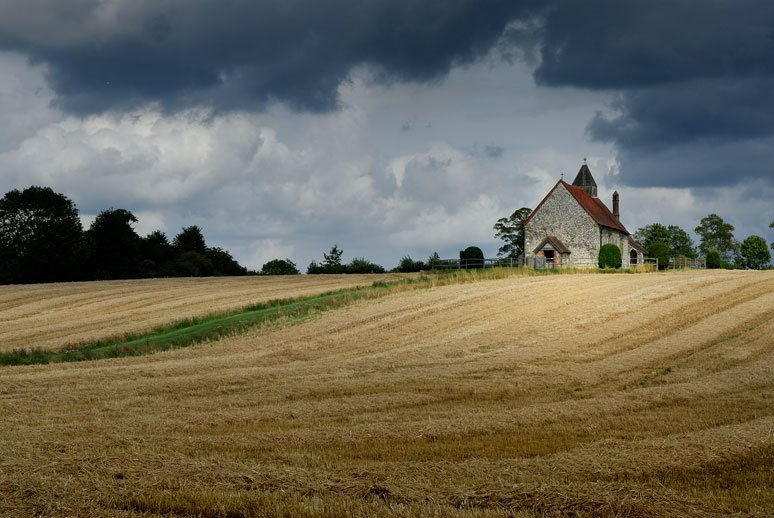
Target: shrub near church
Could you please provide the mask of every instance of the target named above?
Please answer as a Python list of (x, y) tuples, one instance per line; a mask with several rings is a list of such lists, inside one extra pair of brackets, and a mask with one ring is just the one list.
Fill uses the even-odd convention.
[(617, 245), (610, 244), (605, 244), (600, 248), (598, 264), (599, 268), (620, 268), (622, 264), (621, 252)]

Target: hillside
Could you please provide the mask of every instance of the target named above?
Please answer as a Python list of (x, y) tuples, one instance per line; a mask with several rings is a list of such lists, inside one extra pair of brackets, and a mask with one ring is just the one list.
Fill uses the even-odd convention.
[(248, 305), (272, 300), (314, 295), (337, 289), (370, 285), (375, 279), (391, 279), (409, 276), (411, 274), (385, 274), (379, 275), (271, 276), (151, 279), (0, 286), (0, 352), (21, 348), (56, 349), (71, 344), (112, 338), (130, 333), (146, 332), (177, 320), (241, 308)]
[[(297, 325), (261, 329), (219, 341), (149, 356), (89, 362), (0, 369), (0, 451), (0, 515), (156, 516), (161, 515), (240, 516), (486, 516), (580, 514), (703, 516), (737, 513), (764, 515), (774, 507), (774, 272), (703, 271), (632, 275), (585, 274), (511, 278), (409, 291), (331, 311)], [(77, 333), (63, 327), (63, 338), (76, 339)], [(4, 317), (13, 305), (0, 308)]]

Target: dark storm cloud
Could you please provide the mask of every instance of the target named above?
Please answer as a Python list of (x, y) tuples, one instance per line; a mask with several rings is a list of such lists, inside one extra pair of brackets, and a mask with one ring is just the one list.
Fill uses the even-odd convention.
[(667, 2), (602, 0), (593, 0), (585, 2), (566, 2), (551, 11), (544, 23), (541, 62), (534, 76), (540, 84), (624, 89), (669, 83), (699, 78), (769, 75), (774, 71), (774, 5), (767, 0), (712, 0), (701, 2), (693, 0), (672, 0)]
[[(221, 111), (263, 108), (271, 100), (281, 101), (298, 110), (329, 111), (339, 108), (338, 89), (356, 66), (370, 66), (375, 81), (429, 82), (443, 77), (456, 65), (471, 63), (493, 49), (506, 60), (524, 59), (533, 66), (536, 84), (546, 87), (571, 87), (610, 92), (617, 98), (609, 113), (599, 114), (587, 125), (591, 139), (615, 143), (622, 165), (621, 180), (638, 185), (728, 184), (745, 177), (772, 178), (765, 150), (774, 136), (774, 6), (769, 0), (626, 0), (551, 0), (260, 0), (5, 0), (0, 3), (0, 50), (14, 50), (44, 65), (57, 105), (74, 114), (131, 109), (148, 102), (158, 102), (166, 112), (207, 105)], [(643, 160), (658, 157), (682, 169), (641, 176)], [(754, 161), (737, 154), (754, 151)], [(400, 128), (403, 132), (419, 127), (411, 123)]]
[(687, 81), (663, 87), (637, 89), (627, 92), (614, 106), (618, 114), (612, 119), (599, 114), (589, 124), (590, 135), (599, 140), (613, 140), (625, 147), (656, 148), (668, 147), (675, 143), (704, 139), (734, 140), (761, 137), (774, 134), (774, 119), (767, 107), (774, 107), (774, 77), (757, 77), (753, 78), (716, 78)]
[(612, 115), (598, 114), (588, 125), (592, 139), (616, 143), (622, 165), (622, 181), (633, 184), (674, 186), (731, 184), (750, 177), (773, 178), (771, 140), (774, 135), (774, 20), (774, 4), (766, 0), (714, 1), (700, 2), (681, 0), (667, 2), (595, 0), (590, 2), (567, 2), (552, 10), (543, 22), (539, 64), (535, 72), (536, 83), (546, 86), (570, 86), (617, 92)]
[(105, 2), (96, 0), (10, 0), (0, 4), (0, 48), (19, 51), (48, 66), (48, 78), (62, 107), (74, 113), (91, 113), (113, 108), (128, 108), (144, 102), (158, 101), (171, 110), (202, 104), (224, 109), (260, 107), (273, 98), (303, 110), (324, 111), (336, 108), (338, 87), (355, 65), (372, 65), (381, 81), (428, 81), (444, 76), (453, 65), (467, 63), (487, 52), (499, 39), (508, 23), (525, 10), (524, 3), (507, 0), (402, 1), (392, 0), (267, 0), (263, 1), (231, 0), (141, 0)]

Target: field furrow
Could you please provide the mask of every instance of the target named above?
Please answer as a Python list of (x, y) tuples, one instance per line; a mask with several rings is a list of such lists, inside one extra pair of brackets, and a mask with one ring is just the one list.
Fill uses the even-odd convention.
[(314, 295), (337, 289), (371, 285), (374, 280), (400, 278), (397, 274), (378, 275), (349, 275), (270, 277), (155, 279), (132, 281), (110, 281), (22, 286), (0, 286), (0, 352), (21, 348), (59, 349), (63, 346), (145, 332), (177, 320), (237, 309), (253, 304), (274, 300)]
[[(774, 503), (774, 272), (700, 271), (633, 275), (591, 274), (511, 277), (405, 291), (357, 303), (296, 322), (259, 327), (240, 335), (154, 355), (91, 362), (0, 368), (0, 515), (157, 516), (602, 516), (768, 516)], [(64, 322), (86, 308), (111, 307), (119, 329), (141, 313), (151, 287), (144, 281), (115, 288), (126, 301), (126, 318), (100, 282), (90, 286), (56, 286), (50, 302), (7, 289), (0, 304), (5, 336), (23, 336), (11, 323), (36, 323), (32, 308), (46, 308), (63, 321), (40, 334), (55, 342), (92, 333), (106, 321), (90, 317), (71, 327)], [(182, 308), (188, 296), (194, 311), (211, 304), (252, 303), (274, 290), (247, 279), (191, 285), (168, 280), (159, 306)], [(324, 278), (319, 285), (290, 280), (286, 293), (310, 293), (334, 287)], [(373, 277), (352, 281), (370, 285)], [(212, 298), (215, 285), (224, 292)]]

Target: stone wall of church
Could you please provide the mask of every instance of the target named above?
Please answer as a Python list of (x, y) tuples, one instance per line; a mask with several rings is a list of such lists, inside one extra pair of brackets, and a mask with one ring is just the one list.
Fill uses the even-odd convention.
[(629, 266), (629, 242), (626, 238), (626, 235), (607, 227), (602, 227), (602, 244), (604, 245), (609, 243), (615, 245), (621, 252), (621, 266)]
[[(617, 246), (621, 250), (622, 258), (622, 267), (628, 267), (631, 263), (631, 250), (633, 249), (629, 243), (626, 235), (615, 230), (603, 227), (601, 232), (602, 240), (602, 244), (611, 243)], [(642, 264), (644, 259), (643, 255), (637, 251), (637, 264)]]
[(629, 243), (627, 236), (615, 230), (603, 227), (601, 231), (602, 240), (602, 244), (609, 243), (615, 244), (621, 250), (622, 256), (622, 267), (627, 267), (632, 265), (631, 260), (631, 251), (635, 250), (637, 255), (637, 265), (642, 265), (644, 262), (644, 258), (643, 254), (632, 247)]
[(629, 248), (627, 236), (618, 231), (605, 227), (601, 227), (601, 244), (612, 244), (618, 247), (621, 252), (622, 264), (625, 267), (629, 265)]
[(562, 184), (558, 184), (532, 216), (525, 228), (525, 253), (527, 264), (532, 264), (535, 256), (534, 250), (546, 236), (551, 235), (555, 236), (571, 250), (570, 261), (573, 266), (597, 266), (598, 256), (600, 245), (600, 233), (599, 226), (581, 206)]

